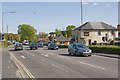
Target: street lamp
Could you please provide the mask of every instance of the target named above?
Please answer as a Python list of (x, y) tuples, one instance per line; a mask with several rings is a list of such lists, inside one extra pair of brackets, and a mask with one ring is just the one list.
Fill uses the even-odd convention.
[(5, 33), (3, 31), (3, 15), (6, 14), (11, 13), (15, 13), (17, 12), (9, 11), (7, 12), (2, 12), (2, 29), (1, 33)]

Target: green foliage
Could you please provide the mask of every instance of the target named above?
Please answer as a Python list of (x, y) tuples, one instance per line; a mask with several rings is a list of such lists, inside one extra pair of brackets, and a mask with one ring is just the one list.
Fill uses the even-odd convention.
[(56, 28), (55, 31), (56, 36), (61, 36), (62, 35), (61, 30)]
[(64, 37), (68, 37), (66, 35), (66, 31), (61, 31), (61, 32)]
[(116, 46), (102, 46), (94, 45), (96, 46), (90, 45), (89, 47), (93, 52), (94, 53), (101, 53), (114, 54), (118, 54), (120, 51), (120, 47)]
[(69, 38), (73, 37), (71, 36), (72, 34), (72, 30), (76, 28), (74, 25), (68, 25), (66, 28), (66, 33), (68, 38)]
[(36, 32), (37, 33), (36, 29), (34, 29), (34, 27), (30, 25), (26, 24), (22, 24), (18, 26), (18, 34), (20, 35), (21, 39), (21, 41), (26, 40), (32, 41), (34, 42), (38, 41), (37, 40)]
[(47, 33), (43, 32), (40, 32), (38, 35), (39, 38), (42, 38), (47, 36)]

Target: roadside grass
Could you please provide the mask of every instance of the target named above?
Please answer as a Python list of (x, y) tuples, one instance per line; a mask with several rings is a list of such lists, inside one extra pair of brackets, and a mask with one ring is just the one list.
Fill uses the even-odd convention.
[(4, 44), (1, 42), (0, 43), (0, 48), (5, 48)]

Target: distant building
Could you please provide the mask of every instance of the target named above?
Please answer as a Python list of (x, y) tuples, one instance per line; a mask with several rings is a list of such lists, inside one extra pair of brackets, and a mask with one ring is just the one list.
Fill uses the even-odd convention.
[(120, 24), (117, 25), (118, 33), (118, 37), (120, 37)]
[(55, 38), (55, 43), (58, 45), (69, 45), (70, 39), (71, 38), (67, 38), (61, 35), (61, 36)]
[(110, 25), (103, 22), (86, 22), (86, 23), (73, 30), (72, 35), (72, 36), (78, 40), (77, 42), (81, 42), (87, 44), (85, 45), (89, 45), (93, 43), (102, 43), (107, 42), (111, 40), (114, 40), (117, 36), (118, 38), (118, 29)]

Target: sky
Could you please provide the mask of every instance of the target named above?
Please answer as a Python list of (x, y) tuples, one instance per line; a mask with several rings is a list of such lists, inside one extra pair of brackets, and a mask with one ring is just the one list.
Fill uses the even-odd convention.
[[(9, 30), (8, 28), (9, 32), (17, 33), (18, 25), (21, 24), (29, 24), (35, 27), (36, 28), (38, 33), (41, 32), (46, 32), (48, 33), (53, 31), (57, 28), (63, 30), (69, 25), (74, 25), (77, 27), (79, 27), (81, 24), (81, 7), (80, 2), (2, 2), (3, 21), (4, 31), (5, 33), (7, 29), (6, 27), (8, 24)], [(83, 5), (83, 23), (88, 22), (88, 21), (91, 22), (97, 21), (98, 22), (104, 22), (115, 27), (117, 26), (118, 22), (118, 2), (84, 2)], [(13, 11), (16, 13), (11, 13), (9, 12)]]

